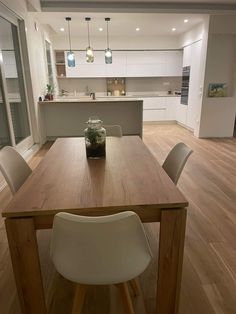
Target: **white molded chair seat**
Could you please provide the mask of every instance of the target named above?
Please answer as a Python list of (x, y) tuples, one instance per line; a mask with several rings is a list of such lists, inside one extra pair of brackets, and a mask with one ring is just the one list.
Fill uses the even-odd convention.
[(185, 144), (180, 142), (181, 143), (176, 144), (169, 153), (167, 157), (162, 166), (163, 168), (174, 183), (177, 184), (178, 180), (187, 161), (187, 160), (193, 151), (186, 145)]
[(106, 134), (107, 136), (122, 137), (123, 133), (122, 134), (122, 129), (120, 125), (104, 125), (104, 127), (106, 130)]
[(32, 172), (31, 168), (28, 165), (24, 159), (13, 147), (7, 146), (0, 151), (0, 170), (2, 173), (11, 190), (12, 194), (16, 193), (16, 192), (21, 186)]
[(147, 267), (151, 260), (151, 253), (142, 224), (138, 216), (133, 212), (128, 211), (108, 216), (96, 217), (91, 217), (79, 216), (67, 213), (60, 213), (56, 215), (54, 219), (51, 246), (51, 256), (54, 264), (58, 272), (66, 278), (74, 282), (82, 284), (94, 285), (113, 284), (126, 282), (140, 275)]
[(151, 260), (151, 252), (144, 231), (143, 226), (139, 218), (134, 212), (128, 211), (108, 216), (98, 217), (91, 217), (79, 216), (67, 213), (60, 213), (55, 216), (53, 226), (51, 245), (51, 257), (56, 269), (61, 275), (77, 284), (72, 310), (72, 314), (78, 314), (82, 313), (84, 299), (89, 285), (94, 285), (115, 284), (121, 293), (125, 314), (134, 314), (132, 302), (129, 292), (128, 283), (129, 281), (135, 296), (138, 294), (139, 289), (135, 279), (138, 276), (146, 269)]

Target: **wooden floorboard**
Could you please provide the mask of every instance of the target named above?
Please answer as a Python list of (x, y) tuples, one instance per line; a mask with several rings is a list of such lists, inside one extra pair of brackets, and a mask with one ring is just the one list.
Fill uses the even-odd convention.
[[(180, 305), (180, 314), (236, 314), (236, 308), (236, 157), (236, 138), (228, 139), (199, 139), (193, 136), (191, 132), (177, 125), (145, 125), (143, 139), (157, 160), (162, 163), (170, 149), (178, 142), (183, 142), (192, 148), (194, 152), (190, 157), (179, 181), (178, 186), (189, 201), (186, 234), (183, 274)], [(48, 309), (50, 314), (70, 314), (74, 290), (74, 285), (61, 277), (55, 272), (49, 257), (50, 239), (50, 230), (38, 231), (39, 249)], [(12, 270), (3, 219), (0, 216), (0, 314), (19, 314), (20, 312)], [(117, 288), (103, 286), (99, 288), (90, 287), (85, 301), (84, 314), (118, 314), (123, 312)], [(135, 307), (135, 313), (139, 314), (143, 313), (144, 302), (148, 314), (154, 313), (155, 299), (155, 286), (157, 274), (157, 255), (140, 279), (142, 291), (142, 296), (134, 299)], [(158, 249), (158, 243), (159, 223), (144, 224), (153, 251), (155, 256)], [(35, 168), (50, 147), (49, 142), (30, 161), (31, 168)], [(9, 189), (5, 188), (0, 194), (0, 207), (4, 208), (11, 198)]]

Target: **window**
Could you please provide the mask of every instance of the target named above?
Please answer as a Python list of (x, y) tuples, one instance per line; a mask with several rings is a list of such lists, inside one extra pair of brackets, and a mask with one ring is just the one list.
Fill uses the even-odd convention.
[(10, 145), (15, 146), (31, 135), (27, 106), (27, 102), (21, 57), (20, 46), (17, 26), (0, 16), (0, 92), (0, 148), (6, 145)]

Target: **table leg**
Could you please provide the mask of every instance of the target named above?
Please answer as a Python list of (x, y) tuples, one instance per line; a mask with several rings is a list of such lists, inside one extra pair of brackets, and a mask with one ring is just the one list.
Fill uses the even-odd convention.
[(185, 234), (186, 220), (186, 211), (185, 207), (180, 209), (163, 209), (161, 215), (160, 229), (159, 252), (158, 272), (157, 293), (157, 302), (156, 313), (161, 314), (176, 314), (178, 313), (181, 282), (183, 258)]
[(5, 222), (8, 240), (17, 289), (21, 307), (22, 314), (46, 314), (47, 312), (43, 288), (39, 258), (35, 226), (32, 218), (7, 218)]

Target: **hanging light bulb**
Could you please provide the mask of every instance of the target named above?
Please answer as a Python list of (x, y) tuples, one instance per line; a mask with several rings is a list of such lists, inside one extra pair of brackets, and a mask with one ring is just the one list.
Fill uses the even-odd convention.
[(111, 64), (112, 62), (112, 52), (110, 48), (109, 47), (109, 36), (108, 27), (108, 23), (110, 20), (110, 18), (105, 18), (105, 20), (107, 23), (107, 48), (105, 50), (105, 63), (107, 64)]
[(68, 22), (68, 27), (69, 41), (69, 45), (70, 49), (67, 53), (67, 61), (68, 67), (75, 67), (75, 57), (74, 53), (71, 49), (71, 41), (70, 26), (71, 17), (66, 17), (66, 21)]
[(94, 62), (94, 54), (93, 49), (90, 45), (90, 38), (89, 23), (91, 19), (90, 17), (86, 17), (85, 20), (87, 22), (88, 36), (88, 47), (86, 49), (86, 62), (90, 63)]

